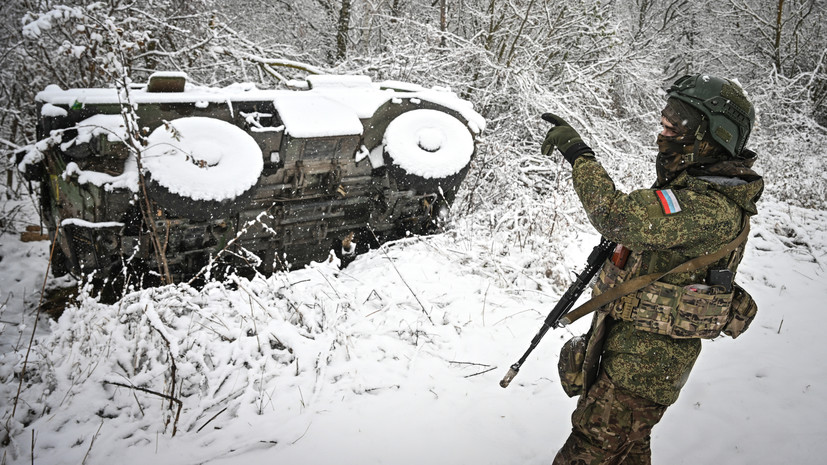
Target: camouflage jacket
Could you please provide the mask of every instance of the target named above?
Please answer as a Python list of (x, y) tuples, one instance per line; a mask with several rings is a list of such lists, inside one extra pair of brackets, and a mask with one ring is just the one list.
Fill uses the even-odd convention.
[[(619, 191), (603, 167), (593, 157), (580, 157), (573, 167), (573, 183), (590, 221), (601, 234), (641, 255), (642, 266), (636, 274), (666, 271), (690, 259), (717, 251), (737, 236), (746, 217), (757, 213), (756, 203), (763, 190), (763, 180), (743, 162), (726, 162), (699, 172), (685, 171), (667, 185), (649, 189), (639, 189), (627, 194)], [(678, 339), (638, 330), (628, 321), (616, 321), (599, 312), (595, 317), (584, 366), (586, 387), (596, 377), (598, 362), (615, 384), (627, 391), (663, 405), (669, 405), (675, 402), (700, 351), (700, 339)], [(689, 273), (668, 275), (661, 280), (676, 285), (704, 282), (707, 269)], [(736, 258), (733, 271), (741, 257)]]

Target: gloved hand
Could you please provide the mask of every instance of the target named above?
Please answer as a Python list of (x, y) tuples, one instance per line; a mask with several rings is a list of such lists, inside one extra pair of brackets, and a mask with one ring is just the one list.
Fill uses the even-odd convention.
[(593, 156), (593, 150), (585, 144), (579, 134), (564, 120), (558, 116), (551, 113), (545, 113), (541, 115), (542, 119), (555, 125), (548, 132), (541, 147), (541, 154), (550, 156), (556, 147), (567, 161), (573, 166), (577, 158), (584, 156)]

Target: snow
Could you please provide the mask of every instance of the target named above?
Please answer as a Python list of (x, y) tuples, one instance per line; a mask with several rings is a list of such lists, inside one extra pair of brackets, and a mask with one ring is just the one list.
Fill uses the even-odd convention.
[(373, 169), (379, 168), (385, 165), (384, 160), (384, 144), (381, 144), (371, 149), (368, 155), (369, 160)]
[(78, 135), (69, 141), (62, 144), (61, 149), (65, 151), (73, 145), (77, 145), (90, 142), (94, 136), (106, 135), (108, 140), (112, 142), (125, 141), (127, 136), (124, 119), (122, 115), (118, 114), (97, 114), (83, 120), (75, 125)]
[(358, 152), (357, 152), (355, 157), (354, 160), (356, 163), (359, 163), (370, 155), (370, 151), (363, 145), (361, 145)]
[(426, 90), (425, 88), (419, 85), (406, 82), (402, 81), (390, 80), (386, 80), (379, 83), (381, 88), (400, 90), (410, 92), (418, 92)]
[(374, 88), (370, 76), (358, 75), (309, 75), (306, 79), (311, 89), (318, 89), (324, 87), (333, 88), (340, 90), (344, 88), (349, 89), (357, 88), (370, 89)]
[(269, 113), (252, 112), (250, 113), (240, 112), (241, 116), (244, 117), (247, 124), (251, 132), (259, 133), (270, 132), (281, 132), (285, 130), (284, 126), (271, 127), (271, 126), (264, 127), (259, 119), (264, 118), (271, 118), (273, 115)]
[(212, 118), (198, 117), (187, 117), (174, 120), (155, 129), (148, 137), (148, 146), (142, 155), (142, 162), (145, 169), (151, 173), (152, 179), (176, 194), (193, 199), (219, 201), (235, 198), (255, 185), (263, 169), (263, 156), (260, 148), (253, 138), (243, 130), (230, 123)]
[(61, 133), (57, 131), (53, 131), (48, 138), (39, 141), (27, 147), (27, 149), (23, 158), (18, 165), (18, 170), (22, 172), (26, 172), (28, 166), (40, 163), (44, 158), (44, 152), (50, 148), (60, 143), (62, 139)]
[[(549, 332), (506, 390), (497, 383), (523, 352), (564, 289), (557, 284), (581, 266), (598, 237), (587, 225), (570, 223), (554, 236), (566, 245), (544, 248), (526, 237), (515, 245), (504, 230), (512, 226), (531, 237), (548, 237), (548, 228), (517, 211), (492, 210), (454, 219), (443, 234), (400, 240), (361, 256), (343, 270), (334, 259), (287, 273), (249, 279), (234, 277), (196, 289), (183, 284), (131, 292), (114, 304), (103, 304), (83, 286), (57, 322), (41, 315), (15, 416), (11, 413), (48, 263), (49, 242), (21, 242), (15, 234), (0, 234), (0, 412), (9, 434), (3, 463), (248, 464), (465, 464), (549, 463), (568, 434), (575, 401), (564, 395), (556, 371), (559, 349), (567, 338), (585, 333), (589, 318)], [(736, 340), (723, 337), (707, 342), (684, 390), (653, 433), (653, 463), (711, 463), (744, 464), (816, 463), (827, 454), (827, 392), (827, 347), (823, 341), (823, 303), (827, 297), (827, 213), (763, 199), (737, 280), (756, 297), (760, 310), (750, 329)], [(249, 134), (192, 118), (171, 121), (174, 132), (160, 126), (152, 135), (143, 163), (157, 163), (183, 195), (222, 197), (227, 186), (195, 187), (211, 170), (196, 167), (186, 155), (198, 151), (207, 165), (251, 168), (236, 158), (254, 153)], [(397, 99), (400, 104), (445, 101), (469, 119), (472, 132), (486, 124), (448, 90), (410, 88), (403, 94), (355, 79), (320, 79), (306, 95), (354, 116)], [(438, 121), (423, 108), (405, 113), (383, 145), (359, 153), (380, 167), (385, 143), (400, 156), (413, 151), (411, 170), (471, 133), (462, 123)], [(220, 91), (187, 86), (186, 98), (205, 106), (267, 95), (275, 102), (283, 95), (240, 84)], [(63, 91), (52, 85), (38, 96), (46, 106), (118, 99), (113, 92)], [(68, 165), (64, 173), (103, 186), (137, 186), (137, 161), (130, 155), (124, 175), (114, 178)], [(60, 138), (55, 133), (25, 155), (31, 163)], [(121, 227), (120, 223), (92, 223), (70, 218), (62, 223), (94, 227)], [(31, 224), (37, 222), (33, 201), (19, 201)], [(198, 147), (208, 134), (228, 146)], [(165, 96), (134, 93), (146, 103)], [(169, 394), (182, 404), (179, 418), (175, 402), (161, 396)], [(574, 207), (554, 204), (564, 216)], [(68, 281), (48, 279), (50, 287)], [(97, 122), (89, 127), (118, 127)]]
[(68, 218), (61, 221), (61, 227), (71, 225), (88, 228), (94, 229), (103, 228), (108, 228), (123, 227), (125, 223), (117, 222), (92, 222), (79, 219), (75, 218)]
[(152, 80), (152, 78), (180, 78), (187, 79), (188, 75), (184, 72), (178, 71), (157, 71), (150, 74), (149, 80)]
[(464, 124), (452, 116), (435, 110), (420, 109), (404, 113), (393, 120), (386, 130), (383, 143), (391, 159), (408, 173), (428, 178), (442, 178), (455, 174), (467, 166), (474, 151), (474, 139)]
[(75, 161), (68, 163), (62, 176), (64, 177), (77, 176), (77, 180), (78, 184), (92, 184), (99, 187), (103, 187), (110, 192), (118, 188), (125, 188), (137, 193), (139, 184), (138, 179), (137, 160), (134, 155), (129, 155), (124, 164), (124, 171), (119, 175), (115, 176), (100, 172), (88, 170), (81, 170)]
[[(342, 133), (332, 135), (355, 134), (355, 121), (371, 117), (380, 107), (394, 99), (408, 98), (415, 102), (429, 102), (444, 106), (459, 113), (468, 121), (473, 132), (478, 133), (485, 129), (485, 119), (473, 110), (471, 103), (461, 99), (449, 89), (438, 87), (427, 89), (421, 86), (391, 81), (372, 83), (368, 77), (355, 75), (318, 75), (307, 77), (306, 86), (299, 86), (295, 82), (294, 87), (310, 88), (307, 90), (261, 90), (251, 83), (238, 83), (222, 88), (212, 88), (187, 84), (183, 92), (147, 92), (145, 88), (130, 89), (130, 100), (136, 104), (190, 102), (202, 109), (213, 103), (221, 103), (247, 101), (274, 101), (277, 107), (284, 107), (295, 116), (287, 116), (294, 126), (286, 124), (288, 132), (297, 137), (313, 137), (297, 135), (336, 132)], [(35, 95), (38, 102), (64, 106), (100, 104), (116, 104), (120, 103), (118, 89), (72, 89), (64, 90), (54, 84)], [(322, 111), (334, 111), (347, 120), (328, 130), (314, 129), (307, 121), (307, 115), (328, 120), (332, 118), (310, 112), (307, 108), (316, 108)]]
[(41, 116), (46, 117), (58, 117), (67, 116), (68, 114), (67, 110), (48, 103), (47, 103), (42, 106), (41, 111)]
[(336, 101), (320, 95), (313, 95), (306, 93), (291, 92), (279, 95), (274, 101), (275, 108), (284, 124), (286, 133), (294, 137), (301, 138), (340, 136), (345, 135), (361, 135), (363, 131), (362, 125), (356, 114), (348, 107)]
[[(34, 463), (70, 463), (169, 464), (291, 463), (296, 464), (549, 463), (567, 435), (574, 401), (563, 394), (556, 372), (557, 354), (564, 340), (587, 330), (587, 319), (548, 333), (507, 390), (497, 383), (526, 347), (559, 295), (543, 275), (524, 275), (524, 260), (537, 251), (500, 253), (492, 231), (478, 231), (461, 222), (442, 235), (404, 239), (362, 256), (343, 270), (328, 262), (266, 278), (236, 278), (197, 290), (181, 285), (134, 292), (110, 306), (83, 294), (50, 329), (43, 319), (27, 369), (27, 378), (7, 451), (7, 464), (30, 463), (31, 437), (35, 435)], [(763, 201), (737, 280), (753, 294), (761, 308), (750, 329), (736, 340), (721, 338), (708, 341), (682, 395), (653, 432), (653, 462), (674, 464), (707, 463), (748, 464), (813, 463), (826, 454), (827, 346), (821, 344), (823, 303), (827, 295), (827, 213)], [(14, 399), (18, 383), (11, 370), (19, 371), (31, 328), (49, 243), (23, 243), (7, 234), (0, 241), (0, 287), (9, 303), (3, 308), (0, 365), (3, 399)], [(133, 385), (161, 393), (169, 388), (171, 356), (177, 368), (175, 396), (184, 403), (173, 438), (174, 411), (156, 395), (123, 387)], [(598, 236), (580, 233), (560, 259), (567, 268), (579, 269)], [(0, 408), (7, 419), (12, 401)]]
[[(76, 18), (81, 18), (87, 13), (83, 7), (71, 7), (62, 5), (58, 5), (52, 10), (42, 14), (28, 13), (23, 17), (22, 31), (25, 38), (36, 39), (53, 27), (53, 21), (59, 21), (63, 18), (75, 17)], [(90, 10), (96, 8), (95, 4), (85, 7)]]

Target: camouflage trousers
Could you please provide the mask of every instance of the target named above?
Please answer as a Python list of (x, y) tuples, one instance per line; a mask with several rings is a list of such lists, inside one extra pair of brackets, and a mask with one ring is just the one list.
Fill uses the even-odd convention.
[(614, 385), (605, 373), (601, 371), (597, 381), (589, 390), (587, 395), (581, 396), (572, 417), (572, 433), (554, 459), (553, 465), (636, 465), (651, 464), (650, 434), (653, 427), (662, 417), (667, 407), (625, 392)]

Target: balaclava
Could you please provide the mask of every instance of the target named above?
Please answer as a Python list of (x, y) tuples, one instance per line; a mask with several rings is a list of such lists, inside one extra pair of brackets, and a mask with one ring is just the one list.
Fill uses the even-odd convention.
[(706, 130), (708, 124), (701, 113), (688, 104), (676, 98), (669, 98), (662, 114), (676, 129), (677, 136), (669, 136), (657, 135), (657, 142), (659, 152), (656, 161), (657, 185), (661, 186), (672, 180), (681, 172), (691, 166), (703, 163), (712, 163), (726, 158), (726, 152), (720, 145), (713, 141)]

